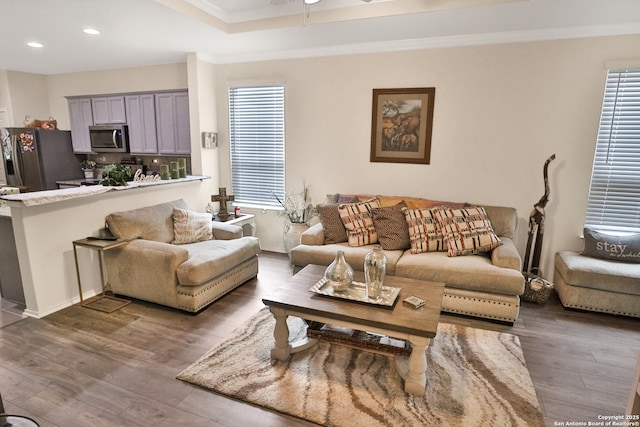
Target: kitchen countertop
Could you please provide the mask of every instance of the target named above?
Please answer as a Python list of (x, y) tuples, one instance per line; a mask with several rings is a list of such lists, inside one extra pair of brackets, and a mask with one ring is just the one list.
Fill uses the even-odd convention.
[(99, 179), (78, 179), (74, 180), (68, 180), (58, 181), (55, 183), (59, 185), (72, 186), (93, 185), (97, 185), (102, 181)]
[[(0, 196), (4, 195), (13, 194), (18, 194), (20, 190), (18, 187), (7, 186), (5, 182), (0, 187)], [(6, 201), (0, 199), (0, 217), (11, 217), (11, 211), (9, 206)]]
[(136, 182), (129, 182), (127, 186), (118, 187), (97, 185), (75, 187), (71, 188), (5, 195), (0, 196), (0, 199), (7, 201), (12, 206), (16, 206), (11, 202), (19, 202), (23, 206), (32, 206), (46, 204), (71, 199), (89, 196), (103, 193), (111, 191), (121, 191), (132, 190), (137, 188), (161, 185), (167, 185), (200, 180), (210, 179), (210, 176), (188, 176), (185, 178), (146, 182), (142, 181)]

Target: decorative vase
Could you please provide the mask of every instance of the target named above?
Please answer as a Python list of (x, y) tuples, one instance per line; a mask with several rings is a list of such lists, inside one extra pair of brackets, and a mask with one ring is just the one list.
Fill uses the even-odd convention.
[(337, 292), (342, 292), (346, 291), (353, 281), (353, 268), (346, 262), (343, 251), (338, 251), (335, 260), (329, 265), (325, 271), (325, 278), (330, 286)]
[(375, 245), (371, 251), (365, 256), (364, 267), (367, 294), (368, 298), (374, 300), (379, 300), (382, 295), (382, 289), (384, 278), (386, 271), (386, 257), (380, 245)]
[(170, 164), (170, 169), (171, 179), (177, 179), (180, 177), (179, 174), (179, 169), (178, 162), (176, 161), (171, 161)]
[(165, 165), (160, 165), (159, 170), (160, 168), (160, 176), (162, 180), (169, 180), (171, 177), (169, 167), (169, 165), (163, 164)]
[(186, 158), (178, 158), (178, 172), (179, 178), (186, 178)]
[(286, 252), (289, 254), (294, 247), (300, 244), (300, 238), (301, 234), (309, 228), (309, 225), (305, 223), (288, 223), (285, 225), (283, 239)]

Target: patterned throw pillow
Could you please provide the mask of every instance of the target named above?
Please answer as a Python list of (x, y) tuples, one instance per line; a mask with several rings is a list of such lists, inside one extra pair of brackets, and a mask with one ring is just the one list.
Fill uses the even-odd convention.
[(177, 244), (181, 244), (192, 243), (207, 240), (213, 239), (212, 230), (212, 215), (209, 213), (201, 213), (178, 208), (173, 208), (174, 235), (174, 240), (170, 243)]
[(335, 203), (336, 204), (321, 204), (316, 206), (319, 218), (324, 230), (324, 244), (329, 244), (346, 242), (348, 238), (346, 230), (339, 213), (338, 208), (339, 204)]
[(380, 207), (379, 201), (375, 198), (365, 202), (345, 204), (340, 204), (338, 208), (341, 218), (347, 232), (349, 246), (362, 246), (378, 242), (377, 233), (372, 218), (371, 209)]
[(494, 232), (493, 228), (484, 208), (480, 207), (474, 207), (459, 209), (452, 209), (444, 207), (435, 210), (435, 215), (443, 232), (444, 238), (448, 248), (448, 256), (452, 257), (470, 254), (475, 254), (483, 252), (488, 252), (501, 245), (502, 243)]
[(373, 222), (375, 227), (379, 242), (383, 249), (388, 250), (404, 250), (410, 248), (410, 241), (407, 223), (402, 209), (406, 207), (406, 203), (402, 201), (395, 206), (375, 208), (372, 209)]
[(446, 250), (446, 245), (444, 241), (443, 234), (438, 221), (434, 214), (435, 209), (416, 209), (402, 208), (405, 217), (405, 221), (408, 226), (408, 230), (411, 248), (411, 253), (416, 254), (418, 253), (442, 251)]

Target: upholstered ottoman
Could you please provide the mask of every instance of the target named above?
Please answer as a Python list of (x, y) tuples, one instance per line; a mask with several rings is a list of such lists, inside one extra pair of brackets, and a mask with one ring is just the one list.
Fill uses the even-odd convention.
[(564, 307), (636, 317), (640, 317), (640, 264), (611, 261), (585, 256), (575, 252), (566, 251), (557, 253), (555, 257), (554, 282), (556, 290)]

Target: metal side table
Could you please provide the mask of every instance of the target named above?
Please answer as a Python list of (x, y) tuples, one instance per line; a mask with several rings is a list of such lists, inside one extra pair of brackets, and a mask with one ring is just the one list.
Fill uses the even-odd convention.
[[(127, 243), (127, 240), (104, 240), (84, 238), (79, 240), (73, 241), (73, 245), (75, 264), (77, 276), (80, 299), (80, 306), (108, 313), (112, 313), (130, 303), (131, 301), (105, 294), (105, 281), (103, 263), (103, 253), (108, 250), (116, 248)], [(85, 301), (83, 297), (77, 251), (77, 247), (83, 247), (99, 251), (99, 264), (102, 293)]]

